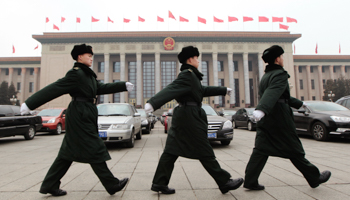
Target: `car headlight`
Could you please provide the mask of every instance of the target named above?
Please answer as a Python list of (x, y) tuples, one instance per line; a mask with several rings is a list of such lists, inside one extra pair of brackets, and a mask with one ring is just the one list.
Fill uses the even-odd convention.
[(146, 119), (144, 120), (142, 120), (141, 124), (144, 125), (148, 124), (148, 120)]
[(336, 122), (350, 122), (350, 118), (348, 117), (333, 116), (330, 116), (331, 119)]
[(123, 129), (128, 129), (128, 125), (124, 124), (113, 124), (111, 127), (111, 129), (120, 129), (118, 130)]
[(223, 129), (232, 129), (232, 122), (229, 120), (227, 120), (224, 124), (222, 128)]
[(51, 119), (46, 123), (54, 123), (56, 120), (56, 118), (53, 118)]

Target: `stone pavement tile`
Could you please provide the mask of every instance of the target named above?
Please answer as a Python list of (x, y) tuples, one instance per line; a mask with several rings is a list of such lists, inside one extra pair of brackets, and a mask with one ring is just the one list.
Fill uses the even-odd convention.
[[(91, 192), (102, 192), (108, 194), (101, 182), (100, 181), (92, 188), (85, 188), (85, 190), (91, 190)], [(128, 178), (129, 178), (129, 180), (126, 186), (126, 187), (124, 187), (122, 191), (124, 191), (126, 190), (124, 189), (129, 186), (127, 185), (130, 184), (131, 178), (132, 173), (116, 173), (113, 175), (119, 179)], [(95, 174), (96, 178), (98, 177)], [(122, 192), (121, 191), (119, 192), (118, 193)]]
[(327, 184), (329, 185), (325, 186), (333, 189), (341, 193), (343, 193), (349, 196), (350, 199), (350, 184), (348, 183), (346, 184)]
[(34, 173), (27, 175), (24, 177), (18, 179), (5, 185), (0, 188), (1, 191), (25, 191), (31, 188), (36, 185), (40, 185), (42, 181), (41, 182), (40, 178), (42, 175), (42, 173), (40, 172), (38, 173)]
[(338, 191), (337, 191), (322, 184), (317, 188), (314, 189), (309, 187), (301, 186), (295, 186), (294, 188), (298, 189), (300, 191), (307, 194), (312, 197), (319, 200), (341, 200), (350, 199), (350, 196)]
[(145, 172), (149, 172), (154, 173), (156, 170), (158, 164), (159, 163), (154, 161), (152, 162), (146, 162), (138, 163), (134, 172), (136, 173)]
[(213, 189), (214, 188), (219, 188), (214, 180), (205, 169), (199, 161), (196, 162), (181, 162), (187, 177), (193, 189), (202, 189), (209, 188)]
[(99, 181), (98, 177), (95, 174), (91, 168), (90, 170), (86, 170), (78, 175), (73, 179), (68, 182), (69, 181), (63, 181), (65, 177), (64, 176), (61, 182), (64, 184), (60, 187), (63, 189), (69, 191), (88, 191), (96, 185)]
[(228, 192), (236, 198), (234, 199), (241, 200), (277, 200), (274, 198), (265, 191), (254, 191), (245, 189), (241, 187), (236, 190), (235, 190)]
[(67, 195), (64, 196), (60, 196), (58, 197), (47, 194), (46, 195), (40, 194), (47, 197), (46, 199), (55, 200), (82, 200), (86, 198), (84, 197), (88, 197), (87, 196), (89, 192), (90, 191), (67, 191)]
[(160, 157), (162, 152), (151, 150), (147, 149), (147, 151), (143, 151), (141, 157), (139, 161), (140, 163), (145, 162), (153, 162), (158, 163)]
[[(140, 191), (126, 190), (123, 194), (121, 199), (124, 200), (157, 200), (159, 199), (158, 195), (159, 196), (157, 192), (154, 192), (150, 190), (144, 191)], [(118, 197), (117, 199), (119, 199)]]
[(154, 173), (146, 172), (138, 173), (134, 172), (136, 173), (133, 173), (131, 178), (130, 178), (129, 182), (126, 187), (126, 191), (132, 190), (135, 191), (149, 191), (151, 187)]
[(137, 151), (131, 152), (133, 151), (129, 151), (117, 162), (122, 163), (137, 163), (139, 160), (142, 154), (142, 152), (141, 151)]
[(182, 190), (176, 189), (176, 192), (177, 193), (168, 195), (159, 193), (159, 200), (198, 200), (195, 195), (193, 191), (191, 190)]
[[(25, 191), (27, 192), (16, 193), (16, 195), (9, 199), (12, 200), (42, 200), (46, 199), (50, 196), (52, 195), (47, 195), (41, 194), (38, 192), (31, 192)], [(1, 198), (2, 200), (2, 195)], [(60, 200), (62, 199), (61, 197)]]
[[(284, 169), (284, 166), (279, 166), (277, 167), (273, 165), (274, 164), (270, 162), (264, 167), (263, 172), (276, 179), (282, 182), (284, 183), (282, 184), (293, 185), (303, 185), (307, 184), (306, 180), (305, 179), (302, 175), (301, 173), (296, 174), (287, 170)], [(277, 185), (276, 185), (274, 186), (279, 186)]]
[[(203, 190), (194, 190), (196, 196), (198, 200), (235, 200), (235, 198), (231, 193), (231, 192), (225, 193), (227, 194), (222, 194), (220, 190), (218, 189), (205, 189)], [(232, 192), (233, 194), (234, 192), (234, 191)]]
[(122, 199), (123, 192), (122, 191), (118, 192), (113, 195), (108, 194), (106, 191), (92, 191), (88, 193), (86, 197), (84, 197), (84, 200), (114, 200), (118, 200)]
[(108, 165), (108, 166), (113, 174), (118, 177), (119, 177), (118, 175), (119, 173), (132, 172), (134, 171), (137, 165), (137, 163), (133, 162), (129, 162), (131, 163), (117, 163), (113, 166)]
[(10, 191), (12, 192), (0, 192), (0, 198), (3, 200), (7, 200), (12, 199), (16, 196), (20, 194), (22, 192), (16, 192)]
[(239, 177), (244, 177), (245, 173), (246, 163), (241, 161), (223, 161), (219, 160), (220, 166), (231, 174), (232, 178)]
[(266, 192), (276, 199), (281, 200), (293, 200), (298, 199), (307, 200), (311, 200), (315, 199), (302, 192), (292, 187), (286, 186), (282, 186), (284, 187), (269, 187), (265, 189)]

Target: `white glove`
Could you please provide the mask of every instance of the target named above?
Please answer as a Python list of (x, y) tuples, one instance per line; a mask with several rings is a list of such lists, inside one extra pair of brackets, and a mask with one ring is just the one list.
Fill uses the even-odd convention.
[(153, 107), (150, 103), (146, 103), (144, 107), (146, 113), (150, 113), (154, 111)]
[(22, 103), (20, 110), (21, 114), (22, 115), (29, 114), (30, 113), (30, 109), (27, 107), (26, 103)]
[(126, 82), (126, 88), (128, 92), (131, 92), (133, 90), (134, 86), (132, 83), (128, 82)]
[(306, 107), (306, 105), (307, 105), (304, 101), (302, 107)]
[(265, 113), (262, 111), (260, 110), (257, 110), (253, 111), (253, 117), (254, 117), (256, 121), (261, 121), (259, 120), (265, 116)]
[(227, 88), (227, 95), (230, 96), (231, 96), (232, 92), (232, 89), (231, 88)]

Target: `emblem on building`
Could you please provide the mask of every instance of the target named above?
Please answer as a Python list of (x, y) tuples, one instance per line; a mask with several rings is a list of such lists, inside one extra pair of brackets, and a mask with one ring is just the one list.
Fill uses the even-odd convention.
[(175, 40), (173, 38), (169, 37), (168, 37), (164, 39), (163, 43), (165, 50), (173, 50), (175, 45)]

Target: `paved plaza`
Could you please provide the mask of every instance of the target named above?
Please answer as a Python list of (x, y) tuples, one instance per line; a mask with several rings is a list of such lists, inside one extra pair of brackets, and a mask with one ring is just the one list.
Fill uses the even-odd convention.
[[(26, 141), (23, 137), (19, 136), (8, 138), (0, 138), (0, 200), (23, 200), (54, 199), (81, 200), (119, 199), (128, 200), (170, 200), (174, 199), (183, 200), (234, 200), (250, 200), (257, 199), (261, 200), (284, 199), (313, 200), (311, 199), (340, 200), (350, 199), (350, 139), (336, 139), (329, 142), (318, 142), (309, 137), (301, 137), (306, 153), (306, 157), (321, 170), (330, 170), (332, 175), (329, 181), (315, 189), (310, 188), (301, 174), (292, 164), (289, 160), (280, 158), (270, 157), (258, 181), (266, 187), (264, 191), (249, 191), (242, 187), (223, 195), (214, 181), (201, 165), (199, 161), (183, 158), (178, 158), (169, 186), (176, 189), (176, 193), (172, 195), (159, 194), (150, 190), (154, 173), (160, 156), (163, 150), (167, 136), (161, 123), (158, 121), (151, 133), (144, 135), (141, 140), (136, 140), (134, 148), (126, 148), (119, 144), (106, 144), (112, 159), (106, 163), (117, 178), (130, 177), (129, 182), (123, 190), (111, 196), (105, 191), (102, 185), (88, 164), (74, 163), (61, 181), (61, 188), (68, 191), (67, 196), (55, 197), (38, 193), (42, 181), (50, 166), (56, 157), (64, 135), (52, 135), (40, 132), (32, 141)], [(229, 146), (222, 146), (218, 143), (212, 143), (217, 159), (222, 167), (232, 174), (232, 178), (244, 177), (245, 168), (254, 145), (255, 132), (250, 132), (245, 129), (235, 129), (234, 138)]]

